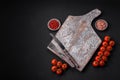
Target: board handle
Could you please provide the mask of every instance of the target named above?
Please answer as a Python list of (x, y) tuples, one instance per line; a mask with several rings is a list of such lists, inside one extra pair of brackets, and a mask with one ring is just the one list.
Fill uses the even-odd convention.
[(101, 13), (102, 12), (98, 9), (95, 9), (91, 11), (84, 15), (85, 16), (87, 16), (84, 18), (88, 18), (84, 20), (89, 20), (87, 21), (91, 23), (93, 20), (94, 19), (100, 15)]

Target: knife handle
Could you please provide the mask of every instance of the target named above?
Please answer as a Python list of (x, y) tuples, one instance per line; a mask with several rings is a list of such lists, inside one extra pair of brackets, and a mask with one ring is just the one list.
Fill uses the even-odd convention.
[(79, 66), (72, 56), (70, 55), (66, 49), (63, 50), (65, 54), (69, 57), (70, 61), (74, 64), (76, 68), (79, 68)]
[(62, 53), (58, 52), (59, 55), (58, 55), (61, 59), (65, 60), (73, 69), (75, 66), (73, 62), (72, 63), (68, 56)]

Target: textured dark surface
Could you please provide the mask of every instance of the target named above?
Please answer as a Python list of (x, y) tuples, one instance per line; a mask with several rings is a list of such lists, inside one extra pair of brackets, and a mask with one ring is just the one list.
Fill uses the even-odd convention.
[[(119, 23), (120, 17), (120, 11), (119, 4), (105, 1), (93, 1), (89, 0), (88, 2), (83, 0), (84, 1), (77, 1), (73, 0), (75, 1), (55, 1), (57, 2), (52, 1), (46, 2), (48, 1), (41, 1), (37, 2), (33, 1), (29, 2), (22, 1), (10, 2), (1, 2), (0, 5), (1, 13), (0, 17), (1, 21), (1, 28), (2, 34), (1, 32), (2, 39), (1, 43), (3, 44), (2, 47), (2, 51), (4, 51), (0, 53), (1, 60), (0, 67), (0, 73), (1, 79), (3, 76), (3, 80), (13, 79), (16, 80), (119, 80), (120, 78), (119, 74), (120, 70), (120, 35), (120, 21)], [(52, 58), (56, 58), (60, 60), (57, 56), (53, 54), (46, 48), (52, 38), (49, 35), (50, 32), (54, 33), (53, 34), (57, 33), (48, 30), (47, 25), (48, 20), (55, 17), (56, 18), (60, 19), (61, 23), (63, 23), (67, 16), (70, 15), (78, 15), (78, 16), (86, 13), (96, 8), (97, 8), (101, 10), (103, 14), (96, 19), (95, 19), (92, 24), (94, 29), (101, 38), (102, 40), (105, 35), (109, 35), (116, 41), (116, 45), (113, 49), (111, 56), (109, 58), (107, 63), (105, 67), (101, 68), (95, 68), (91, 66), (92, 58), (91, 60), (86, 67), (83, 72), (80, 72), (74, 69), (70, 68), (65, 72), (61, 75), (59, 76), (51, 72), (50, 68), (51, 66), (50, 62)], [(100, 19), (101, 18), (107, 20), (109, 24), (109, 28), (105, 31), (101, 32), (96, 30), (94, 26), (94, 22), (98, 19)]]

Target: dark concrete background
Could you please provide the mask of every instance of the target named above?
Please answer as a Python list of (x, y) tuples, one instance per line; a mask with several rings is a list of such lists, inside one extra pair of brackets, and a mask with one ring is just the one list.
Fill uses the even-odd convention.
[[(99, 1), (92, 0), (86, 1), (87, 0), (79, 1), (71, 1), (67, 0), (69, 1), (37, 1), (39, 2), (31, 1), (17, 1), (13, 2), (9, 1), (10, 2), (5, 1), (0, 3), (1, 9), (0, 17), (1, 17), (1, 32), (2, 40), (2, 51), (4, 51), (0, 53), (1, 60), (0, 67), (0, 75), (2, 79), (1, 80), (15, 79), (16, 80), (119, 80), (120, 78), (119, 72), (120, 70), (120, 19), (120, 11), (119, 4), (113, 2), (107, 1), (103, 1), (99, 0)], [(52, 58), (56, 58), (60, 60), (62, 59), (60, 59), (46, 48), (52, 38), (49, 35), (50, 32), (54, 33), (53, 34), (57, 33), (48, 30), (47, 25), (48, 20), (52, 18), (58, 18), (62, 24), (68, 15), (73, 15), (77, 16), (82, 15), (94, 9), (97, 8), (101, 10), (102, 12), (101, 16), (100, 16), (93, 21), (92, 25), (96, 32), (100, 37), (102, 40), (105, 35), (110, 35), (116, 42), (116, 44), (112, 51), (108, 61), (105, 67), (99, 68), (93, 68), (91, 64), (93, 57), (87, 65), (83, 72), (80, 72), (75, 69), (70, 68), (65, 72), (61, 75), (59, 76), (51, 72), (50, 67), (51, 69), (51, 65), (50, 62)], [(101, 18), (107, 20), (109, 24), (109, 28), (105, 31), (101, 32), (95, 29), (94, 24), (95, 21)]]

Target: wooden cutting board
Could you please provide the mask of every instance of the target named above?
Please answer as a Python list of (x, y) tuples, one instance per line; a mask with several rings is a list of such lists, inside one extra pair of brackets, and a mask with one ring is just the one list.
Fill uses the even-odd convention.
[[(91, 58), (95, 52), (96, 50), (99, 46), (101, 42), (101, 40), (92, 27), (91, 24), (94, 18), (95, 18), (101, 14), (101, 11), (97, 9), (95, 9), (91, 11), (84, 15), (80, 16), (73, 16), (69, 15), (63, 24), (60, 29), (56, 34), (55, 36), (59, 39), (68, 51), (69, 53), (75, 60), (79, 65), (79, 68), (75, 68), (78, 69), (80, 71), (82, 71)], [(66, 61), (71, 67), (73, 66), (67, 57), (63, 56), (60, 54), (59, 53), (65, 54), (64, 53), (58, 44), (53, 40), (52, 40), (48, 46), (47, 48), (50, 50), (62, 59)]]

